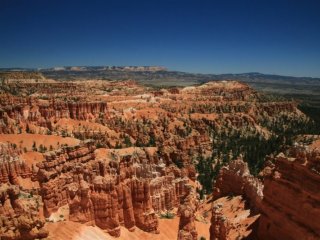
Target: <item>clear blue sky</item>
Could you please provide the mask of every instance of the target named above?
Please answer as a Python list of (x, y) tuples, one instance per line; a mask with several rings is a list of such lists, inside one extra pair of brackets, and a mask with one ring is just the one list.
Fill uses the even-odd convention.
[(320, 77), (320, 0), (246, 0), (222, 1), (180, 0), (150, 0), (146, 1), (132, 0), (103, 1), (93, 0), (88, 1), (30, 0), (0, 0), (0, 67), (39, 67), (93, 65), (161, 65), (173, 70), (208, 73), (227, 73), (254, 72), (272, 73), (299, 76), (309, 76)]

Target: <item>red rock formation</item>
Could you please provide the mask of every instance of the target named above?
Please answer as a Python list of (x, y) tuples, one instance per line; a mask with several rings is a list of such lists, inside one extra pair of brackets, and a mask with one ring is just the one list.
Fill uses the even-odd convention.
[(229, 221), (227, 221), (226, 217), (223, 216), (221, 209), (221, 205), (218, 204), (213, 206), (211, 222), (210, 229), (210, 240), (224, 240), (228, 239), (228, 237), (231, 227)]
[(152, 204), (150, 196), (150, 187), (149, 183), (145, 181), (141, 181), (137, 179), (134, 179), (131, 184), (132, 184), (132, 189), (131, 187), (133, 205), (135, 221), (137, 226), (141, 229), (145, 231), (152, 232), (158, 232), (158, 220), (155, 214), (156, 214), (153, 208), (152, 209)]
[(107, 114), (107, 104), (104, 102), (69, 102), (69, 103), (53, 101), (50, 105), (46, 106), (47, 105), (39, 105), (38, 111), (43, 118), (48, 119), (52, 118), (56, 120), (63, 118), (68, 118), (80, 120), (88, 120), (97, 118), (101, 114)]
[(20, 187), (6, 184), (2, 184), (0, 190), (0, 239), (9, 240), (29, 240), (46, 238), (48, 235), (48, 231), (43, 228), (44, 224), (44, 220), (40, 220), (38, 211), (39, 203), (38, 204), (39, 199), (29, 198), (27, 200), (23, 198), (25, 193), (20, 192), (19, 188)]
[(320, 152), (317, 150), (308, 150), (303, 147), (294, 147), (290, 152), (288, 156), (281, 154), (275, 158), (275, 167), (265, 179), (264, 186), (264, 196), (261, 208), (261, 216), (257, 235), (261, 239), (320, 239), (320, 223), (319, 219), (320, 209), (320, 194), (319, 190), (320, 182)]
[(195, 190), (194, 189), (191, 185), (187, 185), (188, 190), (183, 200), (181, 201), (183, 201), (178, 210), (178, 212), (180, 216), (179, 229), (178, 236), (177, 240), (197, 240), (198, 233), (197, 233), (195, 225), (195, 213), (197, 209), (198, 205), (198, 202)]
[(213, 199), (218, 199), (218, 198), (230, 195), (242, 195), (249, 203), (252, 209), (256, 211), (260, 211), (259, 210), (263, 196), (263, 185), (261, 181), (250, 174), (248, 164), (240, 158), (239, 159), (232, 161), (226, 166), (221, 169), (215, 183), (213, 191)]
[(236, 196), (234, 197), (226, 197), (220, 198), (213, 202), (212, 214), (210, 230), (210, 239), (213, 240), (239, 239), (252, 239), (252, 231), (257, 220), (260, 215), (255, 215), (247, 208), (247, 204), (242, 196)]
[(17, 97), (3, 93), (0, 97), (0, 133), (19, 133), (23, 131), (27, 131), (26, 126), (28, 124), (35, 124), (33, 125), (44, 127), (52, 131), (52, 125), (61, 118), (69, 118), (77, 120), (88, 120), (93, 121), (98, 118), (103, 119), (107, 117), (108, 110), (106, 101), (91, 101), (84, 98), (75, 102), (73, 99), (63, 101), (57, 98), (52, 97), (50, 101), (46, 100), (46, 101), (40, 100), (33, 98), (27, 98)]
[[(195, 158), (199, 156), (207, 157), (211, 155), (214, 145), (213, 132), (227, 134), (223, 129), (259, 132), (263, 138), (271, 133), (264, 125), (273, 121), (281, 114), (290, 114), (290, 118), (295, 120), (304, 118), (293, 103), (276, 103), (260, 101), (259, 95), (245, 84), (232, 81), (213, 82), (193, 87), (165, 89), (156, 92), (152, 89), (141, 86), (132, 81), (115, 82), (91, 80), (93, 81), (47, 81), (13, 81), (0, 88), (0, 116), (0, 133), (22, 133), (27, 132), (48, 135), (70, 136), (82, 140), (93, 139), (75, 147), (63, 147), (56, 151), (45, 152), (45, 161), (32, 165), (31, 170), (12, 153), (4, 154), (4, 160), (0, 162), (0, 182), (5, 183), (19, 184), (16, 179), (27, 178), (40, 182), (40, 189), (44, 205), (44, 214), (48, 217), (58, 211), (61, 206), (69, 205), (70, 220), (98, 226), (114, 236), (119, 236), (121, 224), (132, 231), (137, 227), (150, 232), (158, 232), (158, 222), (156, 214), (178, 208), (187, 191), (186, 184), (190, 179), (195, 180), (197, 175), (194, 163)], [(261, 197), (261, 184), (250, 175), (245, 164), (236, 161), (228, 167), (223, 169), (216, 185), (215, 193), (217, 197), (232, 193), (243, 195), (256, 210), (260, 207)], [(188, 196), (180, 210), (182, 218), (180, 238), (195, 238), (192, 213), (193, 207), (187, 205)], [(94, 152), (96, 146), (107, 148), (121, 148), (139, 146), (139, 148), (122, 149), (122, 154), (113, 149), (114, 154), (97, 158)]]
[(38, 163), (38, 177), (44, 204), (45, 216), (48, 217), (62, 206), (68, 203), (70, 210), (70, 220), (90, 224), (94, 224), (115, 236), (120, 236), (120, 224), (133, 231), (135, 226), (145, 231), (158, 233), (158, 220), (156, 214), (179, 206), (181, 196), (184, 196), (186, 190), (184, 186), (188, 179), (182, 177), (179, 169), (173, 168), (177, 173), (165, 171), (163, 163), (152, 162), (157, 158), (154, 157), (147, 159), (149, 155), (141, 150), (133, 155), (126, 155), (117, 160), (95, 158), (93, 142), (87, 140), (83, 145), (75, 147), (65, 147), (57, 151), (45, 153), (45, 162)]
[(19, 154), (22, 154), (21, 153), (15, 146), (15, 148), (11, 145), (10, 144), (0, 143), (0, 183), (3, 183), (18, 184), (17, 178), (20, 176), (20, 177), (25, 178), (29, 178), (32, 176), (32, 172), (25, 162), (20, 159)]
[[(90, 213), (90, 206), (91, 204), (93, 207), (93, 212), (91, 212), (94, 216), (94, 221), (96, 225), (102, 229), (106, 229), (110, 235), (118, 237), (120, 236), (120, 227), (118, 209), (119, 209), (118, 204), (118, 195), (114, 181), (110, 179), (103, 178), (102, 176), (99, 176), (94, 179), (93, 185), (94, 183), (94, 188), (90, 195), (86, 194), (85, 198), (85, 202), (88, 202), (87, 206), (83, 206), (83, 203), (79, 206), (81, 210)], [(81, 202), (83, 202), (83, 196), (81, 196)], [(90, 205), (88, 204), (92, 202)]]
[(200, 88), (188, 88), (184, 89), (184, 92), (188, 94), (196, 94), (200, 96), (207, 95), (212, 96), (219, 96), (221, 100), (222, 99), (227, 100), (245, 100), (249, 99), (252, 95), (255, 95), (255, 92), (246, 84), (241, 83), (233, 81), (218, 81), (214, 82), (209, 82), (205, 84)]
[[(262, 182), (250, 174), (248, 164), (241, 158), (232, 161), (226, 166), (222, 167), (215, 182), (213, 192), (213, 200), (215, 200), (212, 210), (212, 214), (210, 230), (210, 240), (242, 239), (252, 233), (247, 229), (256, 221), (258, 215), (253, 217), (250, 219), (249, 215), (257, 214), (259, 212), (263, 196), (262, 192), (263, 188)], [(233, 199), (233, 196), (236, 196), (241, 194), (241, 198), (237, 197)], [(246, 204), (251, 208), (246, 210)], [(242, 200), (243, 197), (246, 200)]]
[(123, 183), (119, 185), (117, 189), (118, 193), (118, 198), (119, 222), (125, 226), (130, 231), (134, 231), (135, 227), (135, 219), (134, 214), (133, 205), (131, 197), (131, 188), (125, 184)]

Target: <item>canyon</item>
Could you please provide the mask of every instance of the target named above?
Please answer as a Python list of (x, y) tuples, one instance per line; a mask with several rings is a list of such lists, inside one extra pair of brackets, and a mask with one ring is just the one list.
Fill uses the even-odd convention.
[[(249, 85), (235, 81), (212, 81), (199, 85), (184, 87), (156, 87), (141, 85), (131, 80), (122, 81), (86, 80), (60, 81), (46, 78), (40, 73), (7, 73), (0, 87), (0, 163), (1, 201), (0, 238), (8, 240), (21, 239), (135, 239), (176, 239), (180, 240), (215, 239), (319, 239), (320, 225), (317, 219), (320, 209), (320, 197), (318, 189), (320, 178), (319, 136), (308, 132), (313, 126), (312, 120), (298, 109), (297, 102), (270, 98), (252, 89)], [(155, 67), (147, 71), (164, 71)], [(135, 67), (133, 71), (146, 71)], [(68, 233), (63, 236), (59, 231)]]

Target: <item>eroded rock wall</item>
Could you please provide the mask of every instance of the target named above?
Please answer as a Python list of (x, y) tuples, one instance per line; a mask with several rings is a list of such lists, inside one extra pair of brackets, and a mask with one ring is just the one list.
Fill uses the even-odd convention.
[(7, 184), (1, 184), (0, 191), (0, 239), (9, 240), (25, 240), (42, 239), (48, 237), (48, 231), (44, 227), (44, 220), (40, 218), (39, 213), (40, 203), (41, 199), (30, 197), (30, 194), (26, 199), (26, 193), (21, 192), (18, 186)]
[(275, 167), (265, 179), (264, 186), (264, 197), (261, 208), (261, 217), (259, 222), (258, 237), (261, 239), (320, 239), (320, 223), (319, 219), (320, 209), (320, 194), (319, 190), (320, 182), (320, 155), (319, 150), (309, 150), (304, 147), (296, 147), (291, 149), (289, 155), (280, 154), (275, 159)]
[(178, 240), (197, 240), (198, 234), (196, 230), (195, 221), (195, 214), (197, 210), (197, 208), (199, 204), (196, 193), (195, 189), (190, 185), (187, 185), (187, 191), (178, 210), (180, 217), (178, 235)]
[(213, 191), (213, 199), (218, 199), (218, 198), (230, 195), (242, 195), (249, 203), (252, 210), (259, 212), (259, 210), (263, 196), (263, 183), (258, 179), (251, 175), (247, 163), (243, 161), (244, 160), (240, 158), (230, 162), (229, 164), (221, 169), (215, 183)]
[(68, 204), (70, 209), (70, 220), (90, 224), (94, 224), (107, 231), (114, 236), (120, 236), (120, 224), (133, 231), (135, 226), (147, 232), (158, 232), (158, 222), (157, 213), (179, 207), (181, 197), (185, 195), (188, 179), (181, 176), (180, 170), (176, 168), (171, 171), (166, 170), (164, 164), (156, 157), (149, 159), (143, 150), (130, 155), (119, 156), (115, 154), (115, 159), (96, 159), (94, 153), (95, 147), (91, 141), (86, 141), (83, 145), (75, 147), (66, 147), (56, 151), (46, 153), (44, 162), (38, 164), (38, 177), (44, 204), (45, 216), (48, 217), (64, 205)]

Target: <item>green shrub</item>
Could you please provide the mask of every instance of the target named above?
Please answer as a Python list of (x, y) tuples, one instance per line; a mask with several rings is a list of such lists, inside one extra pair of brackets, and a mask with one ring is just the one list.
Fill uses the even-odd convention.
[(160, 217), (162, 219), (173, 219), (175, 216), (175, 214), (168, 211), (164, 214), (161, 214)]

